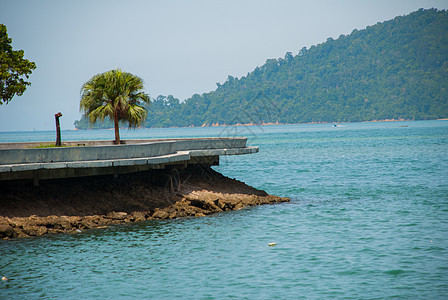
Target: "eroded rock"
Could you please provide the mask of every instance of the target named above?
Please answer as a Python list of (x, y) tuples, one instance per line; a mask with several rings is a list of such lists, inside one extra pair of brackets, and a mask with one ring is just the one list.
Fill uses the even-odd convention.
[(106, 218), (117, 220), (124, 220), (129, 215), (125, 212), (116, 212), (115, 211), (108, 213), (106, 216)]
[(17, 233), (15, 231), (13, 227), (8, 224), (0, 224), (0, 238), (5, 239), (13, 238), (17, 237)]
[[(84, 193), (88, 199), (80, 198), (79, 194), (90, 182), (80, 179), (63, 182), (63, 188), (58, 184), (58, 194), (62, 188), (66, 196), (71, 196), (70, 201), (59, 202), (50, 204), (45, 202), (48, 196), (42, 196), (31, 189), (26, 193), (22, 193), (19, 189), (9, 191), (12, 200), (5, 216), (0, 216), (0, 238), (5, 239), (38, 236), (45, 234), (69, 232), (73, 233), (95, 228), (101, 228), (115, 224), (139, 222), (151, 219), (171, 219), (191, 217), (200, 217), (224, 211), (238, 210), (250, 206), (285, 202), (290, 199), (269, 195), (265, 192), (249, 186), (240, 181), (228, 178), (210, 169), (194, 168), (183, 171), (181, 190), (174, 194), (166, 189), (149, 185), (147, 181), (141, 181), (145, 177), (140, 174), (130, 175), (123, 182), (126, 186), (133, 185), (131, 191), (136, 193), (131, 195), (128, 189), (115, 188), (117, 183), (103, 182), (101, 189), (96, 184)], [(36, 198), (41, 197), (39, 201), (46, 204), (39, 207), (33, 206), (33, 210), (26, 208), (29, 203), (36, 204)], [(115, 194), (113, 199), (103, 192), (106, 185)], [(78, 211), (80, 215), (66, 215)], [(25, 217), (30, 212), (41, 215), (32, 215)], [(21, 206), (16, 205), (17, 201), (21, 201)], [(31, 195), (27, 200), (24, 195)]]

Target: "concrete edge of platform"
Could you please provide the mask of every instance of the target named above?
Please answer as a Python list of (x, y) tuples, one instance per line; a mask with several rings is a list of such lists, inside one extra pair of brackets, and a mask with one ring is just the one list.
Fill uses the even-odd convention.
[(116, 169), (127, 170), (122, 172), (133, 172), (152, 169), (163, 169), (168, 165), (173, 165), (204, 164), (215, 165), (219, 164), (219, 156), (224, 155), (237, 155), (257, 153), (259, 148), (253, 146), (249, 147), (228, 149), (211, 149), (197, 150), (177, 151), (176, 153), (163, 155), (152, 157), (146, 157), (84, 161), (57, 162), (39, 163), (24, 163), (18, 164), (0, 165), (0, 181), (5, 180), (34, 179), (44, 178), (47, 179), (53, 178), (74, 177), (91, 176), (116, 173)]

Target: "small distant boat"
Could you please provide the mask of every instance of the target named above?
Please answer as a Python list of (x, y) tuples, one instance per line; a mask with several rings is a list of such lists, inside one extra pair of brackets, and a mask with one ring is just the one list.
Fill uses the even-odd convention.
[(333, 127), (340, 127), (340, 125), (338, 124), (333, 124)]

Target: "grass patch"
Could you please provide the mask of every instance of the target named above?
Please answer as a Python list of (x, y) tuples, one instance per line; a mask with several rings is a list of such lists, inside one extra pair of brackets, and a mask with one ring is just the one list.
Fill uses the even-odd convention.
[[(41, 145), (32, 147), (33, 149), (38, 148), (59, 148), (54, 145), (56, 144), (39, 144)], [(67, 145), (64, 145), (64, 144), (59, 147), (67, 147)]]

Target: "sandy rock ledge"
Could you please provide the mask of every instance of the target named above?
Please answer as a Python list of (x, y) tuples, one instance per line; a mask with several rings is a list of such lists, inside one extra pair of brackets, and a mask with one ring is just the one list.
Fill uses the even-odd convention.
[[(124, 176), (118, 181), (112, 182), (107, 178), (103, 180), (99, 178), (92, 182), (92, 178), (51, 182), (36, 191), (33, 187), (21, 186), (6, 189), (6, 197), (2, 200), (4, 213), (0, 213), (0, 239), (6, 239), (30, 237), (58, 233), (75, 233), (90, 229), (106, 227), (111, 225), (137, 222), (156, 219), (172, 219), (194, 217), (203, 217), (214, 213), (238, 210), (249, 206), (287, 202), (290, 198), (269, 195), (265, 192), (251, 187), (240, 181), (228, 178), (210, 169), (203, 170), (187, 169), (182, 172), (182, 188), (176, 193), (169, 192), (166, 188), (153, 186), (147, 182), (141, 174)], [(58, 197), (63, 194), (63, 198)]]
[(215, 193), (205, 190), (188, 194), (179, 201), (165, 208), (157, 208), (153, 211), (135, 211), (131, 213), (113, 211), (105, 215), (75, 216), (58, 216), (54, 215), (43, 217), (33, 215), (29, 217), (6, 217), (0, 216), (0, 237), (4, 239), (19, 238), (37, 236), (54, 233), (74, 233), (89, 229), (99, 228), (116, 224), (129, 223), (155, 219), (172, 219), (192, 217), (203, 217), (215, 213), (226, 211), (238, 210), (250, 206), (266, 204), (272, 204), (289, 201), (290, 199), (271, 195), (264, 196), (237, 194), (227, 194)]

